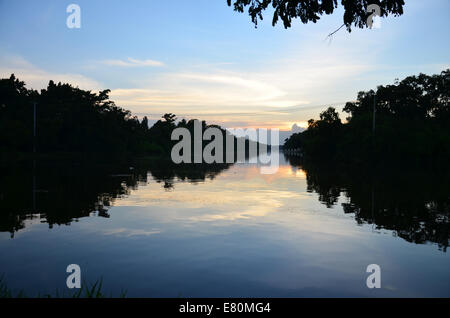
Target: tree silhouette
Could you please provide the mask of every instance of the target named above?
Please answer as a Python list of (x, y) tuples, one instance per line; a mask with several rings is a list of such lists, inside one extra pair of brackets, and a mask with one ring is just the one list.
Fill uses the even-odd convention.
[(169, 123), (171, 123), (175, 122), (176, 118), (176, 115), (171, 113), (167, 113), (169, 114), (164, 114), (162, 118), (164, 118), (165, 121)]
[[(171, 135), (174, 129), (178, 127), (188, 128), (194, 136), (194, 120), (187, 121), (183, 119), (176, 124), (177, 119), (175, 114), (167, 113), (150, 128), (147, 116), (140, 120), (129, 111), (117, 106), (113, 101), (109, 100), (109, 89), (95, 93), (77, 88), (70, 85), (49, 81), (48, 87), (40, 92), (26, 89), (24, 82), (19, 81), (13, 74), (9, 78), (0, 80), (0, 156), (4, 153), (24, 153), (31, 152), (36, 141), (38, 152), (51, 154), (60, 153), (71, 154), (87, 154), (101, 157), (105, 154), (118, 158), (132, 156), (150, 155), (155, 156), (169, 156), (174, 143), (171, 139)], [(33, 103), (38, 104), (37, 119), (37, 141), (33, 139)], [(201, 125), (203, 133), (208, 127), (213, 127), (202, 121)], [(225, 134), (225, 130), (215, 125)]]
[[(305, 156), (318, 160), (338, 160), (350, 163), (375, 162), (393, 163), (394, 162), (419, 164), (432, 167), (445, 167), (450, 157), (450, 83), (448, 79), (450, 70), (445, 70), (441, 74), (430, 76), (423, 74), (416, 76), (410, 76), (401, 81), (396, 81), (393, 85), (379, 86), (377, 91), (359, 92), (356, 102), (348, 102), (343, 109), (349, 116), (346, 123), (342, 124), (335, 109), (331, 108), (320, 114), (320, 120), (310, 119), (308, 128), (305, 132), (291, 136), (285, 143), (285, 148), (301, 148)], [(373, 132), (373, 112), (376, 99), (376, 133)]]
[(337, 113), (335, 108), (331, 107), (328, 108), (328, 109), (320, 114), (320, 120), (328, 124), (332, 125), (341, 123), (339, 116), (339, 114)]
[[(285, 28), (290, 28), (292, 25), (292, 20), (299, 18), (303, 24), (310, 22), (316, 23), (323, 14), (328, 15), (333, 14), (338, 5), (338, 0), (232, 0), (227, 0), (228, 5), (233, 7), (235, 11), (242, 13), (248, 6), (248, 13), (256, 27), (259, 20), (263, 20), (263, 12), (272, 6), (273, 12), (272, 25), (275, 26), (277, 22), (281, 19)], [(382, 17), (390, 15), (398, 16), (403, 14), (404, 0), (375, 0), (371, 1), (365, 0), (341, 0), (340, 2), (344, 9), (343, 24), (347, 27), (347, 31), (351, 31), (351, 26), (353, 25), (359, 28), (363, 28), (367, 26), (367, 20), (371, 13), (367, 13), (367, 8), (369, 4), (377, 4), (380, 8)]]

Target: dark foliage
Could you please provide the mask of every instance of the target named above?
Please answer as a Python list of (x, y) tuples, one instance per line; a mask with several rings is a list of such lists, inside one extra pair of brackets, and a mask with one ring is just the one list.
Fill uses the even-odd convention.
[(306, 172), (308, 191), (318, 193), (320, 202), (330, 208), (341, 204), (345, 213), (353, 214), (358, 224), (371, 224), (376, 231), (387, 230), (392, 230), (393, 234), (409, 242), (417, 244), (426, 244), (431, 242), (437, 244), (440, 250), (446, 252), (449, 245), (450, 231), (450, 173), (441, 171), (432, 173), (418, 169), (399, 169), (395, 167), (387, 167), (368, 169), (355, 166), (343, 166), (336, 163), (320, 163), (303, 160), (298, 157), (286, 157), (292, 165), (298, 166)]
[(90, 161), (46, 160), (38, 161), (34, 164), (29, 161), (17, 163), (10, 163), (5, 166), (0, 165), (1, 176), (0, 181), (0, 232), (10, 232), (12, 238), (16, 232), (25, 228), (26, 224), (31, 221), (45, 222), (52, 228), (57, 225), (68, 225), (85, 217), (94, 216), (105, 218), (111, 217), (108, 211), (115, 201), (128, 195), (133, 191), (153, 180), (160, 184), (166, 191), (172, 191), (177, 183), (184, 182), (195, 183), (213, 179), (222, 172), (229, 168), (230, 164), (199, 164), (195, 165), (187, 164), (176, 165), (170, 160), (161, 157), (150, 160), (144, 159), (122, 163), (94, 164)]
[[(263, 12), (270, 7), (274, 10), (272, 21), (273, 26), (281, 19), (285, 28), (291, 27), (293, 19), (299, 18), (303, 24), (310, 22), (316, 23), (322, 15), (332, 15), (338, 6), (338, 0), (232, 0), (226, 0), (229, 6), (233, 5), (234, 10), (242, 13), (248, 6), (248, 11), (253, 23), (257, 26), (259, 20), (263, 20)], [(369, 4), (377, 4), (380, 8), (382, 17), (390, 15), (398, 16), (403, 14), (404, 0), (341, 0), (340, 3), (344, 9), (343, 23), (350, 32), (352, 25), (363, 29), (367, 24), (367, 19), (371, 13), (367, 13), (367, 8)]]
[[(0, 153), (23, 153), (32, 152), (35, 146), (39, 153), (45, 153), (52, 154), (59, 153), (99, 155), (107, 154), (112, 157), (117, 158), (141, 155), (170, 156), (171, 150), (176, 141), (171, 141), (171, 134), (176, 127), (183, 127), (189, 129), (194, 138), (194, 120), (182, 120), (176, 123), (176, 116), (170, 113), (166, 114), (150, 128), (146, 116), (141, 121), (129, 111), (117, 106), (113, 101), (109, 100), (109, 90), (102, 91), (97, 94), (74, 87), (68, 84), (55, 83), (50, 81), (47, 88), (40, 91), (26, 89), (25, 83), (12, 76), (8, 79), (0, 79)], [(209, 127), (219, 128), (225, 136), (227, 132), (219, 126), (209, 125), (202, 121), (202, 133)], [(34, 104), (37, 104), (36, 121), (36, 137), (34, 137)]]
[[(308, 129), (302, 133), (293, 135), (285, 144), (284, 148), (301, 148), (304, 156), (318, 161), (333, 160), (355, 164), (366, 162), (374, 162), (381, 163), (394, 162), (419, 164), (423, 166), (438, 167), (446, 166), (450, 157), (450, 69), (438, 75), (428, 76), (423, 74), (408, 77), (403, 80), (392, 85), (379, 86), (377, 91), (360, 92), (356, 102), (348, 102), (343, 111), (349, 114), (346, 123), (342, 123), (335, 109), (331, 108), (321, 114), (320, 120), (310, 120)], [(374, 103), (376, 110), (376, 123), (374, 128)]]
[(36, 148), (41, 152), (79, 152), (121, 154), (135, 154), (148, 153), (155, 150), (155, 146), (150, 143), (149, 130), (146, 118), (141, 122), (128, 111), (117, 106), (108, 98), (109, 90), (102, 91), (97, 94), (74, 87), (68, 84), (49, 82), (48, 87), (40, 92), (26, 89), (25, 84), (12, 76), (8, 79), (0, 79), (0, 147), (1, 151), (24, 152), (30, 152), (33, 148), (33, 103), (37, 104), (36, 117), (37, 121)]

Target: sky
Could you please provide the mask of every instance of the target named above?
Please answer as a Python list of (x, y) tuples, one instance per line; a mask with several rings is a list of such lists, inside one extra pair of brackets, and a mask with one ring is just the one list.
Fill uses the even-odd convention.
[[(226, 4), (226, 0), (169, 0), (165, 1), (147, 0), (74, 0), (70, 1), (56, 0), (0, 0), (0, 76), (5, 79), (13, 73), (31, 89), (44, 89), (50, 80), (65, 82), (93, 91), (111, 89), (110, 97), (117, 105), (130, 110), (140, 118), (147, 115), (153, 123), (165, 113), (174, 113), (180, 118), (205, 120), (229, 128), (278, 128), (289, 131), (293, 127), (305, 127), (308, 120), (317, 116), (330, 105), (341, 111), (347, 101), (355, 100), (358, 92), (374, 89), (379, 85), (392, 84), (397, 79), (421, 73), (436, 74), (450, 67), (450, 43), (448, 33), (450, 29), (450, 0), (406, 0), (403, 16), (382, 18), (379, 28), (347, 31), (343, 28), (330, 39), (327, 35), (342, 25), (343, 10), (339, 8), (333, 15), (322, 17), (318, 23), (303, 24), (297, 19), (291, 29), (284, 29), (282, 22), (272, 28), (270, 11), (266, 13), (264, 21), (255, 28), (248, 15), (235, 12)], [(81, 7), (81, 29), (69, 29), (65, 23), (69, 14), (66, 9), (73, 2)]]

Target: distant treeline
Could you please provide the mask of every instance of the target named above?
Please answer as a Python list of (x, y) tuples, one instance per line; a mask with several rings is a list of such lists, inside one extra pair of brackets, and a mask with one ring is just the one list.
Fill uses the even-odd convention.
[[(10, 78), (0, 80), (0, 153), (28, 153), (33, 151), (35, 144), (38, 153), (66, 153), (111, 154), (117, 156), (152, 155), (169, 156), (172, 148), (176, 141), (171, 141), (171, 135), (173, 130), (178, 127), (188, 128), (193, 134), (194, 120), (176, 120), (176, 116), (170, 113), (166, 114), (150, 128), (147, 116), (140, 120), (129, 111), (118, 106), (109, 99), (110, 90), (106, 90), (96, 93), (80, 89), (69, 84), (56, 83), (50, 81), (47, 88), (39, 91), (27, 89), (24, 83), (11, 74)], [(225, 130), (216, 125), (208, 125), (202, 120), (202, 132), (211, 127), (217, 127), (225, 134)], [(34, 102), (37, 106), (36, 119), (37, 125), (35, 138), (34, 136)]]
[[(308, 129), (304, 132), (292, 135), (284, 144), (285, 149), (300, 148), (305, 158), (322, 161), (332, 160), (352, 164), (357, 164), (368, 161), (372, 162), (389, 163), (393, 162), (418, 164), (430, 166), (440, 166), (448, 164), (450, 157), (450, 69), (438, 75), (428, 76), (423, 74), (408, 77), (401, 81), (396, 81), (394, 85), (379, 86), (377, 91), (359, 92), (356, 102), (348, 102), (343, 110), (350, 115), (344, 124), (335, 109), (331, 107), (320, 114), (320, 120), (309, 120)], [(374, 107), (376, 111), (374, 116)]]

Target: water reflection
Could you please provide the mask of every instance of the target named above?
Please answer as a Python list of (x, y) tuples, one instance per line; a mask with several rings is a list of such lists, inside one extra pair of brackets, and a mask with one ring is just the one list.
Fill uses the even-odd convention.
[(214, 179), (221, 171), (227, 169), (230, 165), (176, 165), (166, 160), (151, 160), (144, 164), (140, 163), (131, 164), (85, 165), (63, 162), (33, 162), (25, 164), (0, 167), (1, 178), (0, 183), (0, 232), (10, 232), (13, 238), (14, 233), (24, 229), (27, 221), (48, 222), (50, 229), (55, 225), (67, 225), (84, 217), (95, 216), (109, 218), (108, 210), (118, 199), (122, 199), (138, 188), (147, 184), (149, 176), (167, 190), (173, 190), (175, 181), (196, 183)]
[(304, 163), (297, 157), (286, 157), (292, 166), (300, 167), (306, 172), (308, 191), (317, 193), (320, 201), (329, 208), (338, 204), (340, 196), (346, 197), (346, 202), (341, 203), (345, 213), (353, 214), (358, 224), (373, 224), (377, 230), (384, 229), (393, 231), (395, 235), (415, 244), (437, 243), (440, 249), (445, 252), (449, 246), (450, 230), (450, 178), (447, 174), (415, 171), (384, 170), (380, 171), (349, 169), (338, 169), (334, 167)]
[[(0, 191), (0, 258), (0, 271), (12, 287), (38, 292), (65, 288), (65, 269), (68, 264), (79, 263), (88, 282), (104, 277), (106, 291), (128, 289), (130, 297), (226, 297), (403, 296), (449, 296), (450, 260), (446, 252), (449, 235), (449, 179), (444, 176), (433, 176), (422, 173), (349, 171), (301, 163), (295, 158), (281, 157), (278, 172), (272, 175), (261, 175), (259, 166), (246, 164), (177, 166), (165, 161), (146, 161), (129, 164), (83, 165), (44, 161), (1, 168)], [(378, 291), (368, 290), (365, 284), (367, 264), (379, 264), (383, 271), (383, 289)]]
[[(147, 186), (149, 178), (156, 181), (167, 191), (173, 191), (177, 182), (201, 183), (213, 179), (231, 166), (227, 164), (217, 165), (176, 165), (164, 160), (153, 160), (144, 164), (122, 165), (97, 165), (91, 166), (44, 162), (42, 163), (1, 168), (0, 193), (0, 231), (14, 233), (24, 228), (27, 221), (46, 222), (51, 229), (54, 225), (67, 225), (84, 217), (95, 216), (109, 218), (108, 210), (119, 199), (123, 199), (140, 186)], [(444, 175), (434, 175), (418, 171), (414, 173), (390, 172), (383, 173), (367, 171), (345, 170), (302, 163), (298, 157), (284, 156), (289, 165), (282, 165), (277, 174), (262, 176), (266, 182), (286, 177), (307, 177), (307, 191), (317, 193), (319, 201), (329, 208), (338, 204), (340, 197), (345, 197), (346, 201), (341, 203), (345, 213), (353, 214), (358, 224), (373, 224), (377, 230), (383, 229), (392, 230), (394, 234), (412, 243), (421, 244), (429, 242), (437, 243), (441, 250), (446, 251), (449, 244), (450, 230), (449, 220), (450, 210), (450, 179)], [(210, 188), (202, 192), (181, 191), (166, 200), (185, 204), (199, 200), (204, 203), (208, 201), (219, 209), (221, 204), (228, 209), (231, 202), (239, 202), (241, 209), (224, 214), (209, 213), (205, 218), (210, 219), (232, 219), (246, 217), (250, 215), (262, 215), (278, 206), (277, 199), (290, 197), (296, 192), (266, 191), (261, 195), (256, 184), (250, 184), (251, 192), (245, 192), (245, 184), (237, 184), (241, 193), (241, 198), (236, 196), (236, 191), (223, 191), (219, 194), (210, 192)], [(259, 174), (259, 167), (249, 166), (239, 170), (237, 182)], [(141, 200), (154, 200), (165, 195), (158, 192), (147, 192)], [(136, 201), (130, 204), (140, 205)]]

